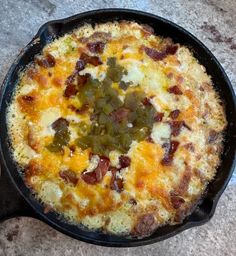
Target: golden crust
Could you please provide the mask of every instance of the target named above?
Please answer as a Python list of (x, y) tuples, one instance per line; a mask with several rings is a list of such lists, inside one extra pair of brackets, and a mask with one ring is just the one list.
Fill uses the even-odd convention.
[[(222, 133), (226, 125), (225, 114), (218, 95), (213, 88), (211, 79), (186, 47), (174, 44), (170, 39), (164, 39), (154, 35), (152, 28), (132, 22), (97, 24), (94, 28), (86, 25), (56, 40), (44, 48), (42, 53), (23, 73), (14, 97), (10, 106), (8, 115), (9, 131), (12, 140), (14, 156), (19, 165), (26, 167), (25, 176), (26, 183), (32, 188), (42, 202), (64, 215), (70, 221), (79, 222), (92, 229), (103, 228), (104, 231), (118, 234), (142, 236), (148, 235), (161, 225), (179, 223), (196, 205), (207, 185), (214, 177), (219, 162), (223, 138)], [(154, 124), (149, 140), (139, 142), (133, 141), (127, 155), (131, 160), (131, 164), (120, 172), (125, 186), (120, 193), (110, 189), (112, 174), (108, 171), (99, 184), (89, 185), (81, 177), (81, 173), (92, 165), (90, 157), (91, 149), (83, 150), (72, 145), (77, 135), (75, 127), (80, 121), (91, 123), (87, 111), (81, 111), (81, 102), (75, 97), (65, 97), (65, 88), (74, 71), (76, 63), (83, 53), (99, 57), (102, 64), (97, 66), (89, 64), (80, 72), (81, 76), (87, 73), (101, 82), (107, 70), (106, 62), (108, 57), (116, 57), (119, 64), (127, 70), (122, 79), (133, 84), (127, 91), (144, 91), (157, 112), (163, 113), (158, 122)], [(61, 117), (68, 119), (71, 137), (69, 145), (65, 147), (63, 153), (54, 153), (47, 150), (45, 146), (52, 142), (55, 132), (51, 127), (52, 123)], [(178, 144), (171, 163), (163, 164), (166, 152), (164, 144), (170, 141), (172, 137)], [(59, 172), (68, 168), (76, 179), (76, 184), (70, 183), (70, 177), (66, 176), (61, 177)], [(87, 45), (98, 41), (103, 43), (99, 46), (105, 48), (100, 52), (93, 52)], [(121, 153), (115, 151), (110, 153), (110, 162), (115, 166)], [(114, 82), (113, 87), (117, 89), (120, 99), (127, 94)], [(181, 132), (176, 129), (176, 125), (182, 125)]]

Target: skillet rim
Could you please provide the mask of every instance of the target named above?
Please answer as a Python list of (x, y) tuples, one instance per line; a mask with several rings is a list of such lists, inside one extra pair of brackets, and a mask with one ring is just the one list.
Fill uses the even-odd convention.
[[(129, 247), (145, 245), (157, 242), (166, 239), (179, 233), (191, 227), (202, 225), (209, 220), (213, 216), (218, 200), (225, 189), (232, 175), (236, 161), (235, 156), (227, 175), (224, 179), (223, 185), (213, 197), (212, 200), (212, 204), (210, 212), (201, 220), (195, 221), (188, 220), (179, 225), (176, 225), (174, 231), (167, 234), (156, 237), (146, 237), (142, 239), (131, 240), (122, 238), (118, 241), (103, 240), (84, 236), (77, 234), (66, 227), (68, 225), (58, 220), (55, 223), (56, 217), (52, 216), (47, 216), (43, 213), (38, 201), (35, 205), (35, 200), (30, 195), (26, 195), (27, 191), (19, 186), (7, 166), (2, 150), (3, 136), (0, 136), (1, 141), (0, 146), (1, 159), (11, 180), (21, 195), (34, 210), (38, 215), (38, 219), (40, 219), (54, 228), (63, 233), (79, 240), (90, 243), (99, 245), (117, 247)], [(0, 103), (0, 108), (1, 110), (5, 94), (5, 90), (8, 84), (11, 80), (12, 73), (19, 65), (19, 61), (25, 54), (28, 49), (32, 47), (48, 28), (50, 25), (57, 24), (62, 24), (62, 26), (72, 21), (76, 21), (78, 19), (85, 19), (97, 13), (114, 13), (114, 19), (121, 13), (133, 14), (139, 16), (145, 16), (154, 19), (158, 22), (164, 22), (172, 27), (180, 33), (183, 33), (189, 37), (205, 52), (207, 56), (213, 60), (214, 64), (218, 67), (232, 97), (232, 103), (234, 106), (234, 113), (236, 106), (236, 99), (233, 88), (224, 70), (216, 58), (206, 46), (192, 34), (180, 26), (168, 20), (156, 15), (137, 10), (117, 8), (109, 8), (105, 9), (99, 9), (85, 12), (61, 19), (52, 20), (42, 25), (31, 41), (24, 47), (11, 66), (4, 80), (1, 88)], [(0, 115), (2, 120), (4, 116), (1, 111)], [(89, 232), (96, 233), (93, 230)], [(93, 20), (93, 16), (89, 18)], [(111, 235), (107, 235), (108, 237), (112, 237)], [(138, 16), (137, 18), (136, 18), (139, 23)]]

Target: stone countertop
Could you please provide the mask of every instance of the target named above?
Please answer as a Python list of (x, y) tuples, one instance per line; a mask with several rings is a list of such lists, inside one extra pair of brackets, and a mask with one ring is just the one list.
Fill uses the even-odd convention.
[[(199, 38), (216, 56), (224, 68), (235, 88), (236, 82), (236, 4), (235, 0), (227, 0), (223, 1), (217, 0), (143, 0), (138, 1), (128, 0), (101, 0), (97, 1), (91, 0), (66, 0), (62, 1), (58, 0), (0, 0), (0, 23), (1, 27), (0, 36), (0, 85), (8, 69), (21, 48), (29, 42), (42, 24), (49, 20), (61, 18), (85, 11), (102, 8), (117, 7), (136, 9), (156, 14), (172, 21), (182, 26)], [(183, 256), (187, 255), (210, 256), (236, 255), (236, 180), (234, 176), (220, 200), (213, 218), (206, 224), (200, 227), (195, 227), (167, 240), (152, 245), (135, 248), (106, 248), (83, 243), (68, 237), (54, 230), (45, 224), (37, 220), (29, 218), (17, 218), (8, 220), (0, 224), (0, 256), (33, 256), (50, 255), (64, 256), (75, 255), (87, 256), (94, 255), (101, 256), (125, 255), (129, 256), (136, 255)]]

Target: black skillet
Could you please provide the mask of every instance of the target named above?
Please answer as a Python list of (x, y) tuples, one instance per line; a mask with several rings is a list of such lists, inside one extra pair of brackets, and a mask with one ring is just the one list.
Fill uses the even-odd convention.
[[(0, 129), (1, 163), (2, 171), (0, 179), (0, 221), (11, 218), (15, 216), (29, 216), (43, 221), (63, 233), (72, 237), (86, 242), (105, 246), (126, 247), (145, 245), (160, 241), (177, 234), (186, 229), (206, 223), (213, 215), (218, 201), (231, 177), (235, 163), (236, 113), (236, 99), (230, 82), (220, 64), (213, 55), (200, 41), (187, 31), (175, 24), (158, 16), (134, 10), (120, 9), (106, 9), (102, 10), (97, 10), (79, 14), (62, 20), (51, 21), (43, 25), (33, 39), (21, 52), (12, 65), (5, 79), (1, 89), (0, 104), (1, 109), (0, 114)], [(165, 37), (171, 37), (174, 41), (189, 47), (202, 65), (206, 67), (207, 72), (212, 78), (215, 88), (219, 93), (225, 107), (228, 124), (225, 134), (224, 151), (221, 158), (221, 164), (217, 172), (216, 178), (210, 183), (206, 192), (201, 202), (191, 215), (184, 220), (182, 224), (162, 227), (150, 236), (142, 239), (120, 237), (87, 230), (81, 227), (69, 224), (60, 219), (55, 212), (44, 213), (43, 207), (34, 197), (31, 192), (25, 185), (22, 178), (17, 170), (17, 166), (12, 157), (10, 151), (10, 143), (7, 129), (6, 118), (6, 110), (11, 100), (12, 94), (19, 78), (19, 72), (29, 63), (33, 60), (35, 55), (39, 53), (47, 43), (51, 42), (55, 38), (63, 35), (82, 25), (86, 22), (92, 24), (106, 22), (115, 20), (130, 20), (149, 25), (154, 28), (156, 34)]]

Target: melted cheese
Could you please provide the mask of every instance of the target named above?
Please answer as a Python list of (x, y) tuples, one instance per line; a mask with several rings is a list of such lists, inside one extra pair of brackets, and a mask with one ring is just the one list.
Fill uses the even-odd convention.
[[(145, 214), (154, 214), (157, 225), (174, 224), (176, 216), (180, 213), (173, 205), (171, 201), (171, 193), (178, 192), (185, 203), (180, 209), (185, 211), (202, 195), (208, 182), (212, 180), (219, 162), (219, 153), (222, 142), (221, 134), (226, 124), (225, 115), (218, 96), (214, 90), (209, 76), (187, 48), (179, 45), (176, 54), (167, 56), (164, 60), (155, 61), (142, 50), (144, 45), (160, 52), (170, 41), (151, 34), (140, 25), (133, 22), (97, 24), (94, 28), (90, 25), (85, 25), (47, 45), (43, 50), (42, 55), (51, 54), (55, 59), (56, 63), (55, 67), (45, 68), (33, 63), (23, 73), (8, 112), (8, 125), (13, 147), (13, 155), (19, 165), (23, 167), (33, 165), (33, 170), (27, 181), (42, 202), (49, 205), (75, 223), (81, 223), (91, 229), (101, 228), (112, 233), (126, 235), (131, 233), (138, 221), (139, 217)], [(83, 171), (92, 172), (98, 165), (100, 157), (96, 155), (89, 159), (90, 149), (83, 150), (77, 146), (75, 150), (70, 149), (78, 137), (77, 125), (82, 121), (90, 125), (89, 115), (76, 113), (67, 106), (73, 105), (80, 109), (81, 103), (77, 97), (65, 98), (63, 94), (66, 86), (65, 81), (74, 71), (77, 60), (82, 52), (93, 55), (82, 42), (84, 38), (91, 41), (105, 40), (105, 47), (103, 53), (97, 53), (103, 63), (95, 67), (89, 64), (84, 69), (80, 71), (80, 75), (89, 74), (101, 82), (105, 77), (108, 66), (106, 62), (109, 57), (116, 57), (118, 62), (126, 71), (121, 80), (130, 84), (126, 92), (120, 89), (118, 83), (111, 84), (119, 93), (118, 97), (123, 101), (126, 93), (132, 91), (140, 91), (147, 96), (157, 112), (164, 113), (162, 121), (154, 123), (150, 135), (153, 142), (143, 140), (139, 142), (133, 141), (127, 154), (131, 161), (131, 165), (122, 169), (116, 174), (116, 178), (123, 179), (124, 189), (119, 193), (109, 188), (112, 177), (111, 172), (107, 172), (100, 183), (93, 185), (85, 183), (80, 177)], [(63, 152), (57, 153), (50, 152), (44, 147), (52, 142), (55, 132), (50, 125), (60, 117), (66, 118), (69, 123), (70, 139), (68, 146), (64, 147)], [(179, 145), (173, 156), (173, 164), (165, 166), (161, 162), (167, 152), (163, 145), (171, 140), (179, 141)], [(190, 128), (183, 127), (178, 135), (173, 137), (170, 124), (171, 120), (170, 112), (177, 109), (181, 112), (175, 121), (184, 121)], [(60, 171), (70, 169), (78, 178), (78, 183), (74, 186), (60, 177)], [(117, 150), (109, 152), (110, 166), (120, 168), (119, 157), (123, 154)], [(219, 133), (217, 141), (212, 144), (208, 143), (209, 130), (214, 130)], [(108, 39), (93, 39), (94, 32), (108, 33)], [(167, 89), (176, 85), (181, 89), (181, 96), (170, 93)], [(25, 96), (34, 99), (32, 103), (21, 99)], [(135, 200), (136, 204), (132, 206), (131, 199)], [(128, 127), (132, 127), (133, 123), (128, 123)], [(191, 144), (189, 149), (185, 146)]]

